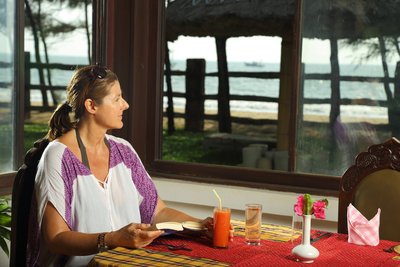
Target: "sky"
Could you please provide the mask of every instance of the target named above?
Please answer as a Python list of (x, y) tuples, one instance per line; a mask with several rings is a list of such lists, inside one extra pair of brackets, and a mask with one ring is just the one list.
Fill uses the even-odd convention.
[(12, 49), (11, 47), (10, 38), (2, 33), (0, 33), (0, 42), (1, 46), (0, 51), (1, 53), (5, 53), (7, 54), (11, 53)]
[[(280, 62), (281, 38), (273, 37), (256, 36), (254, 37), (246, 37), (228, 38), (226, 46), (228, 61), (247, 61), (279, 63)], [(172, 60), (182, 60), (188, 58), (203, 58), (212, 61), (217, 61), (215, 39), (210, 37), (184, 37), (180, 36), (175, 42), (168, 42)]]
[[(229, 61), (248, 61), (280, 63), (280, 47), (281, 39), (276, 37), (266, 37), (258, 36), (256, 37), (248, 37), (232, 38), (228, 39), (226, 48)], [(169, 42), (169, 48), (172, 60), (184, 60), (187, 58), (203, 58), (212, 61), (217, 61), (215, 42), (214, 38), (208, 37), (199, 38), (197, 37), (180, 37), (174, 42)], [(86, 38), (84, 31), (79, 31), (72, 37), (64, 37), (62, 42), (51, 42), (49, 46), (52, 54), (63, 55), (79, 55), (86, 56), (87, 53)], [(33, 51), (33, 39), (25, 39), (25, 45), (29, 51)]]
[[(229, 38), (226, 46), (228, 61), (253, 62), (260, 62), (279, 63), (281, 54), (281, 38), (277, 37), (256, 36), (254, 37), (245, 37)], [(216, 61), (217, 57), (214, 37), (184, 37), (180, 36), (175, 42), (169, 42), (169, 47), (171, 55), (171, 60), (180, 60), (188, 58), (202, 58), (209, 60)], [(330, 44), (328, 40), (312, 39), (303, 39), (302, 48), (302, 62), (308, 64), (329, 64), (330, 60)], [(355, 51), (351, 49), (339, 45), (340, 49), (339, 54), (339, 62), (342, 64), (358, 64), (360, 55), (366, 53), (366, 49), (361, 48)], [(381, 59), (379, 57), (369, 60), (367, 64), (381, 64)]]
[[(54, 55), (77, 56), (87, 57), (87, 41), (86, 36), (83, 30), (77, 30), (73, 36), (64, 36), (61, 41), (49, 40), (48, 43), (48, 48), (51, 54)], [(25, 38), (25, 51), (34, 51), (34, 43), (32, 38)]]

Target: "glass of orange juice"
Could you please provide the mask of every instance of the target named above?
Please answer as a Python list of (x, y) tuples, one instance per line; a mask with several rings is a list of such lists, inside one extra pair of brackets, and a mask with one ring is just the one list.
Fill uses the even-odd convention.
[(230, 229), (230, 217), (231, 213), (229, 208), (223, 207), (215, 207), (214, 210), (213, 214), (214, 218), (214, 226), (213, 231), (214, 229), (213, 238), (213, 243), (214, 247), (221, 248), (228, 248)]

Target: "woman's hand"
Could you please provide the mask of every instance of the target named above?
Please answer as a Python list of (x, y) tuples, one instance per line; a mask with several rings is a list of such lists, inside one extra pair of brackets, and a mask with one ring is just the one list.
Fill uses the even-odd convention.
[(151, 225), (149, 224), (138, 224), (132, 223), (122, 228), (117, 231), (106, 234), (105, 238), (105, 242), (111, 247), (115, 247), (120, 246), (131, 248), (139, 248), (144, 247), (150, 244), (151, 242), (162, 234), (164, 232), (160, 230), (154, 230), (150, 229)]

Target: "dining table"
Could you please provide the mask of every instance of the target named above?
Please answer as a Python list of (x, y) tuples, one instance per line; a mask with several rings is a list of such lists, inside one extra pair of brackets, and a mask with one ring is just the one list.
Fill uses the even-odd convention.
[[(88, 267), (117, 266), (239, 266), (299, 266), (310, 265), (297, 260), (291, 253), (292, 249), (301, 242), (301, 231), (285, 225), (263, 224), (261, 228), (261, 243), (257, 246), (248, 245), (245, 241), (245, 229), (244, 222), (232, 220), (234, 235), (227, 248), (214, 248), (211, 241), (201, 236), (190, 236), (178, 234), (170, 234), (158, 238), (151, 244), (143, 248), (133, 249), (119, 247), (96, 254), (89, 264)], [(311, 244), (319, 251), (319, 255), (311, 265), (316, 266), (400, 266), (400, 256), (392, 248), (400, 242), (381, 240), (377, 246), (357, 245), (348, 242), (348, 235), (312, 229), (311, 234)]]

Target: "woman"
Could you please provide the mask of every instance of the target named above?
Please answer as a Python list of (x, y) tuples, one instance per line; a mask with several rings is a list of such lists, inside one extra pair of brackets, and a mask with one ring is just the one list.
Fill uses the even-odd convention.
[(121, 129), (123, 112), (129, 108), (128, 103), (124, 100), (117, 77), (112, 71), (98, 65), (79, 68), (74, 74), (66, 90), (67, 101), (57, 108), (49, 122), (50, 129), (47, 138), (51, 141), (45, 151), (39, 163), (35, 183), (40, 248), (38, 254), (32, 256), (30, 261), (45, 266), (59, 265), (76, 266), (87, 265), (94, 253), (118, 246), (133, 248), (145, 247), (164, 232), (150, 228), (150, 224), (166, 221), (176, 221), (180, 222), (188, 220), (200, 222), (209, 229), (212, 222), (208, 219), (201, 220), (167, 207), (157, 194), (155, 186), (132, 146), (127, 141), (107, 134), (108, 129)]

